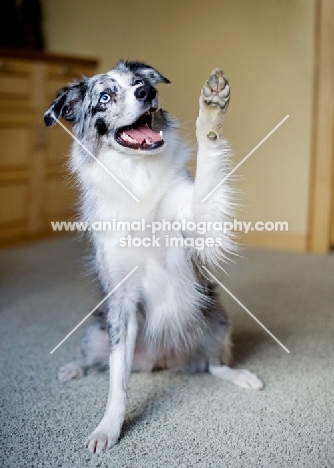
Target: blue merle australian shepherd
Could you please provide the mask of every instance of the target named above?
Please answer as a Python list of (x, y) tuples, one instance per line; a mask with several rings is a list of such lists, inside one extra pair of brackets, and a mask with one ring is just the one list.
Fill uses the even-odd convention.
[[(225, 183), (220, 185), (211, 195), (207, 196), (230, 170), (230, 150), (221, 133), (224, 116), (229, 102), (230, 92), (228, 81), (220, 69), (215, 69), (203, 86), (199, 100), (199, 113), (196, 123), (196, 135), (198, 144), (196, 177), (192, 179), (185, 168), (191, 152), (178, 133), (176, 121), (164, 110), (159, 107), (157, 84), (170, 82), (154, 68), (138, 61), (120, 61), (112, 71), (75, 82), (60, 90), (45, 115), (46, 126), (53, 126), (60, 117), (71, 122), (74, 135), (102, 163), (103, 167), (75, 140), (71, 152), (71, 168), (81, 187), (81, 211), (83, 220), (90, 224), (114, 220), (131, 222), (145, 219), (148, 226), (157, 221), (174, 222), (187, 220), (187, 226), (226, 220), (233, 214), (233, 190)], [(126, 391), (131, 370), (148, 372), (155, 369), (179, 369), (192, 372), (207, 372), (245, 388), (262, 389), (262, 382), (250, 371), (229, 368), (231, 357), (230, 326), (227, 316), (218, 299), (214, 283), (203, 266), (211, 272), (235, 249), (231, 233), (209, 229), (201, 236), (197, 230), (181, 228), (175, 232), (159, 231), (159, 243), (122, 247), (120, 240), (134, 233), (130, 231), (90, 231), (95, 270), (105, 296), (113, 290), (135, 267), (139, 267), (107, 298), (105, 310), (98, 312), (96, 323), (87, 330), (82, 341), (78, 358), (60, 369), (58, 377), (63, 381), (79, 377), (91, 366), (108, 361), (110, 372), (110, 388), (105, 412), (100, 423), (87, 439), (86, 445), (91, 452), (99, 453), (113, 447), (118, 441), (126, 410)], [(207, 241), (202, 248), (196, 248), (196, 239), (204, 236)], [(172, 235), (184, 241), (172, 246), (167, 241)], [(148, 229), (134, 234), (147, 238), (151, 234)]]

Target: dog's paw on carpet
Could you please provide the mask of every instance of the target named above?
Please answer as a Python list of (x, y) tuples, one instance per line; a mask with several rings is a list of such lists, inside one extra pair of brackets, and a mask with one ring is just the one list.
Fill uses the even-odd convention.
[(62, 381), (63, 382), (82, 377), (83, 374), (83, 370), (79, 363), (73, 361), (68, 363), (60, 368), (58, 372), (58, 380)]

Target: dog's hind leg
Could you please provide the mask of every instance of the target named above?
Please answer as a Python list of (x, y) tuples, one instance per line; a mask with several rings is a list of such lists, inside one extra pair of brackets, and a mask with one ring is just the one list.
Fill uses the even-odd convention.
[(217, 361), (210, 361), (208, 369), (210, 373), (220, 378), (231, 382), (238, 386), (246, 389), (250, 389), (259, 390), (263, 389), (263, 384), (257, 376), (249, 371), (244, 369), (234, 369), (226, 365), (222, 365)]
[(109, 352), (109, 339), (107, 330), (102, 328), (100, 323), (96, 323), (87, 329), (82, 339), (81, 344), (78, 350), (78, 355), (76, 360), (68, 363), (61, 367), (58, 372), (58, 379), (61, 381), (66, 381), (81, 377), (86, 369), (95, 365), (107, 363)]
[(220, 358), (210, 359), (208, 365), (207, 369), (209, 373), (221, 379), (229, 381), (242, 388), (248, 389), (259, 390), (263, 390), (263, 383), (255, 374), (245, 369), (234, 369), (230, 367), (232, 359), (230, 333), (227, 333), (224, 338), (222, 347), (220, 353)]
[[(211, 331), (208, 335), (208, 340), (204, 340), (201, 344), (199, 352), (193, 356), (183, 365), (182, 370), (187, 373), (195, 373), (208, 372), (217, 377), (231, 382), (243, 388), (259, 390), (263, 388), (262, 382), (252, 373), (246, 370), (239, 370), (231, 368), (230, 366), (232, 358), (230, 335), (229, 330), (225, 331), (222, 340), (219, 353), (220, 357), (214, 358), (207, 358), (199, 356), (201, 352), (207, 353), (209, 347), (213, 345), (217, 338), (214, 331), (211, 328)], [(207, 346), (210, 341), (211, 345)], [(219, 328), (219, 324), (217, 324), (217, 328)]]

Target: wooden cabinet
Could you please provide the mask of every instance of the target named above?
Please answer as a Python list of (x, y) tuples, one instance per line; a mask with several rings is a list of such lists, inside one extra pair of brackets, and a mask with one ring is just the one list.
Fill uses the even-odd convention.
[(75, 189), (67, 170), (66, 164), (72, 138), (58, 125), (50, 129), (45, 128), (43, 114), (54, 98), (57, 90), (76, 78), (95, 75), (96, 71), (97, 61), (72, 57), (43, 54), (36, 52), (29, 54), (17, 51), (0, 50), (0, 245), (6, 244), (52, 234), (50, 221), (73, 219), (76, 196)]

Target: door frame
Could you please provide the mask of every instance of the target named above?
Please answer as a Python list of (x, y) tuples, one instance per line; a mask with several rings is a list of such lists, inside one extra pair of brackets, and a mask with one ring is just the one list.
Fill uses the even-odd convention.
[(331, 248), (332, 212), (334, 208), (333, 192), (334, 152), (334, 31), (334, 0), (315, 0), (315, 45), (313, 107), (312, 132), (311, 161), (310, 189), (307, 250), (316, 253), (327, 253)]

